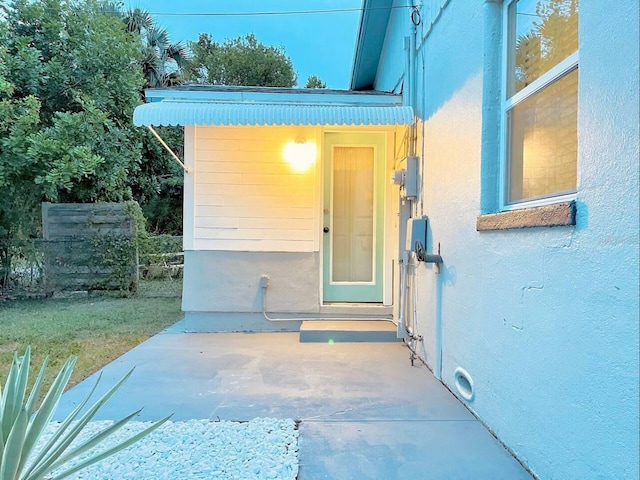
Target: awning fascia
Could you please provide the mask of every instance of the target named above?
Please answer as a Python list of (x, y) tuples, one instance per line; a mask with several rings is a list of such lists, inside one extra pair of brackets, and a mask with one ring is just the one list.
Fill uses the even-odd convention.
[(354, 92), (299, 94), (297, 90), (285, 93), (257, 93), (253, 90), (224, 92), (214, 91), (193, 92), (167, 89), (160, 93), (156, 92), (146, 95), (152, 102), (138, 106), (134, 112), (133, 121), (136, 126), (187, 126), (191, 125), (210, 126), (289, 125), (411, 125), (415, 122), (412, 107), (403, 106), (401, 96), (386, 94), (359, 95)]

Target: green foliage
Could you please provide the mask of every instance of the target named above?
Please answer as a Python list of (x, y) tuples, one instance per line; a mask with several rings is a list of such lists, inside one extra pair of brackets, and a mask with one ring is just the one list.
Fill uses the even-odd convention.
[(32, 134), (30, 138), (28, 153), (39, 168), (34, 180), (36, 185), (41, 185), (43, 198), (48, 201), (69, 202), (121, 201), (132, 197), (129, 185), (128, 172), (136, 168), (140, 153), (126, 147), (137, 144), (131, 132), (117, 126), (115, 121), (105, 112), (96, 108), (91, 102), (87, 102), (84, 109), (78, 113), (66, 112), (56, 112), (52, 125)]
[(323, 89), (327, 87), (326, 83), (324, 82), (318, 77), (314, 75), (310, 75), (307, 80), (306, 85), (305, 83), (305, 88), (308, 88)]
[(134, 444), (165, 423), (171, 417), (166, 417), (126, 440), (80, 461), (72, 466), (68, 466), (70, 462), (102, 443), (136, 416), (140, 411), (134, 412), (87, 440), (71, 447), (72, 443), (96, 414), (131, 375), (132, 370), (120, 380), (80, 416), (81, 412), (96, 389), (100, 378), (86, 397), (69, 415), (61, 424), (39, 452), (34, 449), (54, 414), (75, 366), (77, 358), (72, 356), (66, 361), (44, 398), (40, 407), (36, 408), (39, 393), (46, 371), (48, 362), (46, 358), (31, 390), (27, 397), (27, 390), (31, 351), (28, 346), (24, 355), (20, 360), (15, 352), (13, 360), (0, 401), (0, 480), (38, 480), (46, 478), (53, 480), (61, 480)]
[(140, 255), (152, 255), (171, 254), (183, 251), (183, 237), (179, 236), (163, 235), (149, 235), (140, 239), (139, 243)]
[[(182, 167), (178, 164), (149, 131), (145, 129), (143, 139), (143, 156), (145, 160), (136, 171), (135, 175), (132, 179), (132, 195), (138, 201), (147, 220), (147, 228), (150, 232), (177, 235), (182, 235), (183, 181), (184, 177)], [(157, 127), (156, 130), (169, 146), (179, 157), (184, 158), (183, 145), (183, 127)]]
[[(141, 134), (131, 124), (133, 110), (140, 102), (140, 90), (144, 82), (137, 61), (139, 50), (134, 37), (126, 31), (125, 25), (102, 0), (15, 0), (6, 4), (0, 25), (0, 239), (10, 241), (39, 236), (40, 203), (44, 200), (69, 202), (116, 201), (132, 198), (129, 177), (141, 163)], [(10, 264), (10, 249), (0, 249), (0, 263), (5, 272)]]
[(286, 54), (284, 47), (267, 46), (258, 41), (253, 34), (228, 40), (221, 44), (213, 40), (210, 34), (202, 33), (197, 42), (190, 42), (189, 46), (193, 54), (193, 58), (189, 63), (185, 76), (190, 81), (201, 84), (241, 86), (291, 87), (296, 84), (297, 79), (290, 59)]
[(134, 223), (135, 227), (135, 232), (136, 238), (143, 238), (147, 236), (146, 221), (142, 210), (139, 205), (136, 201), (127, 201), (126, 204), (126, 213), (127, 217), (131, 219)]
[[(135, 225), (135, 231), (133, 236), (118, 234), (114, 234), (106, 232), (92, 235), (84, 240), (90, 245), (90, 253), (87, 262), (92, 270), (96, 272), (109, 272), (108, 276), (104, 277), (93, 285), (91, 289), (112, 289), (116, 287), (123, 292), (135, 291), (137, 287), (138, 252), (141, 241), (147, 237), (146, 226), (146, 221), (139, 205), (134, 201), (128, 201), (126, 207), (126, 215)], [(92, 223), (92, 218), (89, 216), (88, 223)]]
[(28, 296), (41, 294), (43, 285), (43, 262), (44, 258), (41, 241), (36, 239), (15, 239), (11, 241), (5, 239), (0, 241), (0, 258), (4, 259), (7, 263), (0, 264), (0, 284), (7, 286), (6, 291), (16, 289), (20, 289), (22, 295)]
[(120, 235), (95, 235), (88, 239), (91, 245), (90, 256), (90, 268), (97, 273), (104, 272), (109, 272), (107, 277), (94, 281), (91, 289), (110, 289), (119, 288), (122, 292), (135, 290), (137, 286), (136, 277), (137, 259), (136, 255), (137, 243), (136, 239)]

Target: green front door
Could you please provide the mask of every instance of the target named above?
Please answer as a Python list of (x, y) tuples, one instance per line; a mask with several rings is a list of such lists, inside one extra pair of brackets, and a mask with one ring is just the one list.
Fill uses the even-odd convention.
[(324, 138), (323, 251), (323, 302), (383, 302), (383, 247), (385, 147), (385, 135), (380, 133), (326, 133)]

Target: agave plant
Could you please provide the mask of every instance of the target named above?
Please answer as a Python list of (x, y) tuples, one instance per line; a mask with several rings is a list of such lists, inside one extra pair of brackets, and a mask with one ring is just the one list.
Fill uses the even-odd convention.
[(140, 410), (136, 411), (84, 441), (71, 447), (72, 443), (104, 404), (110, 399), (131, 374), (131, 370), (79, 417), (81, 412), (94, 392), (100, 380), (100, 376), (89, 393), (59, 426), (49, 440), (36, 450), (36, 445), (53, 416), (78, 358), (72, 355), (64, 364), (42, 401), (40, 408), (35, 408), (48, 362), (46, 358), (27, 398), (27, 387), (30, 363), (30, 347), (28, 347), (21, 359), (15, 352), (4, 390), (0, 395), (0, 480), (61, 480), (132, 445), (159, 427), (170, 418), (170, 415), (124, 441), (81, 460), (72, 466), (68, 463), (98, 445), (139, 414)]

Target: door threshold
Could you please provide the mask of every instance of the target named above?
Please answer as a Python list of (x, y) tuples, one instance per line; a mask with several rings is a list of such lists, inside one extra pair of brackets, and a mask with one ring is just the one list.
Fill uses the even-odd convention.
[(390, 319), (393, 313), (393, 306), (386, 306), (381, 303), (332, 303), (328, 304), (324, 304), (320, 306), (320, 314), (342, 315), (365, 316), (380, 316), (380, 318), (388, 318)]
[(324, 307), (339, 306), (365, 306), (382, 307), (386, 306), (381, 302), (325, 302), (321, 305)]

